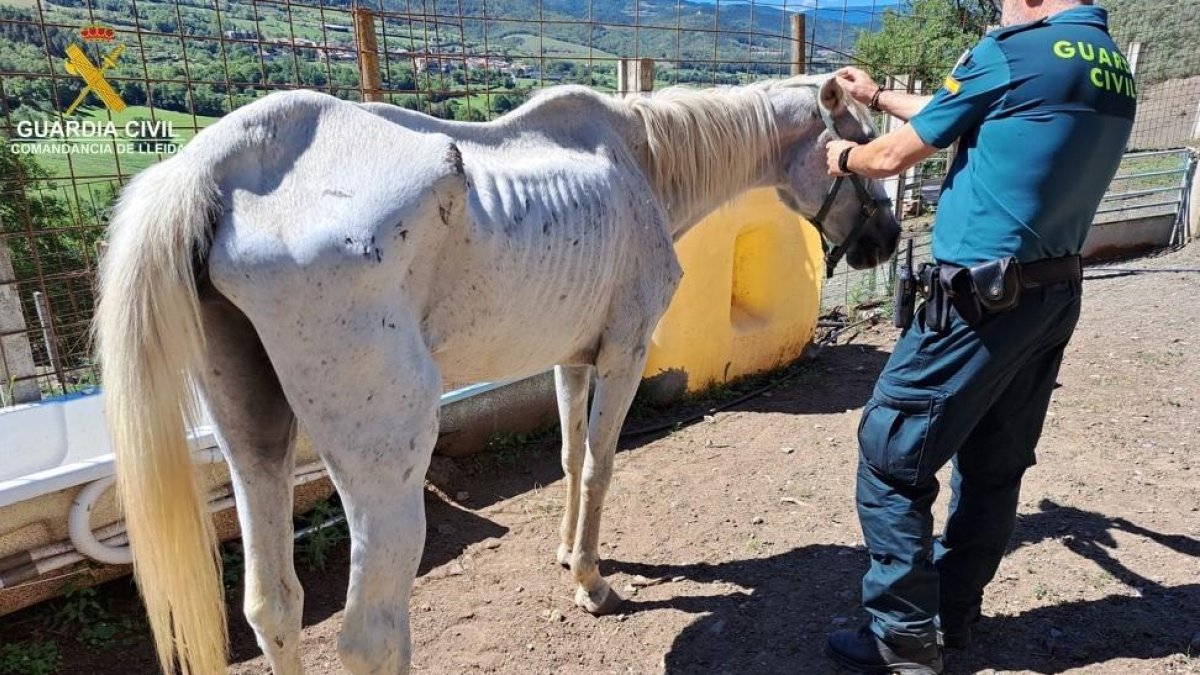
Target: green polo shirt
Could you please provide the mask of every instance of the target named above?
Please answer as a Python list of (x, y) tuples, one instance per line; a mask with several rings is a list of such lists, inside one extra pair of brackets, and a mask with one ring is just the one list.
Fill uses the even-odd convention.
[(935, 220), (933, 254), (940, 261), (963, 265), (1012, 256), (1024, 262), (1079, 253), (1099, 203), (1119, 166), (1133, 123), (1136, 106), (1136, 87), (1128, 63), (1108, 33), (1106, 11), (1096, 6), (1080, 6), (1033, 23), (992, 31), (960, 61), (929, 104), (909, 121), (918, 135), (929, 145), (944, 148), (960, 138), (959, 150), (945, 181)]

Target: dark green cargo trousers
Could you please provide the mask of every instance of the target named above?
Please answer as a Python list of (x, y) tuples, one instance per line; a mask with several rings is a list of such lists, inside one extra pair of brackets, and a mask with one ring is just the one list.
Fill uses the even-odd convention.
[[(859, 429), (860, 458), (857, 481), (857, 508), (870, 558), (870, 568), (863, 580), (863, 604), (871, 616), (871, 628), (880, 638), (899, 646), (925, 646), (935, 642), (938, 614), (946, 631), (969, 620), (980, 604), (984, 587), (993, 577), (1013, 531), (1023, 472), (1035, 462), (1035, 452), (1063, 354), (1080, 315), (1081, 287), (1077, 281), (1024, 290), (1019, 306), (1007, 312), (989, 315), (975, 326), (967, 326), (956, 313), (948, 330), (940, 335), (925, 328), (919, 317), (898, 342), (863, 413)], [(951, 509), (944, 533), (934, 542), (931, 508), (940, 489), (935, 473), (953, 459)]]

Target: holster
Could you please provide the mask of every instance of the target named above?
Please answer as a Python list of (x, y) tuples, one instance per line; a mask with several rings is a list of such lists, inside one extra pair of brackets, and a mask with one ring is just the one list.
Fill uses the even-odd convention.
[(925, 324), (925, 328), (942, 334), (950, 325), (950, 299), (942, 285), (942, 265), (934, 263), (926, 263), (920, 266), (920, 292), (925, 298), (925, 304), (919, 316)]
[(984, 312), (974, 292), (970, 271), (966, 268), (945, 264), (927, 264), (921, 267), (920, 277), (921, 283), (920, 288), (926, 300), (923, 312), (923, 317), (926, 328), (937, 333), (943, 333), (950, 327), (952, 311), (957, 310), (961, 318), (970, 325), (977, 323), (982, 317)]

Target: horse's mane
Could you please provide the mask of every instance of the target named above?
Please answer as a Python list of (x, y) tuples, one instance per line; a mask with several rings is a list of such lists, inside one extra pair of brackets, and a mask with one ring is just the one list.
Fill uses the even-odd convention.
[(643, 123), (649, 146), (651, 179), (660, 194), (671, 204), (696, 203), (708, 195), (725, 194), (729, 184), (748, 184), (762, 174), (765, 164), (771, 163), (779, 154), (779, 140), (768, 93), (774, 87), (820, 86), (827, 76), (801, 76), (736, 87), (701, 89), (678, 86), (667, 88), (649, 95), (620, 99)]

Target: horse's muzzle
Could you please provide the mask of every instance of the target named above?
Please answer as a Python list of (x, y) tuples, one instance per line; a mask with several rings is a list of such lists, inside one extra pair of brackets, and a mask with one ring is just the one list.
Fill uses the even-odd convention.
[(848, 250), (846, 256), (847, 263), (854, 269), (866, 269), (878, 266), (891, 259), (897, 248), (900, 235), (900, 225), (889, 213), (886, 217), (878, 219), (877, 223), (882, 222), (863, 234)]

